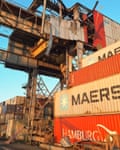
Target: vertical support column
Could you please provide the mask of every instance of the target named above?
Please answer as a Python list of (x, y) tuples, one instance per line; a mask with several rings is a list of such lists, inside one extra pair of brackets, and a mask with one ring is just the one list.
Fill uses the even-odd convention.
[(42, 23), (41, 30), (41, 34), (43, 34), (44, 30), (45, 17), (46, 6), (47, 0), (44, 0), (44, 4), (42, 17)]
[(31, 94), (31, 113), (30, 111), (31, 119), (31, 132), (30, 143), (32, 139), (33, 126), (34, 124), (33, 123), (35, 116), (35, 112), (36, 98), (36, 93), (37, 79), (37, 69), (33, 69), (32, 76), (32, 81)]
[[(30, 127), (30, 123), (31, 115), (30, 117), (31, 105), (31, 95), (32, 81), (32, 74), (30, 70), (28, 77), (27, 89), (25, 90), (27, 90), (26, 93), (26, 110), (27, 116), (24, 118), (29, 117), (27, 118), (28, 122), (28, 124), (27, 122), (29, 129)], [(25, 113), (25, 115), (26, 115), (26, 114)]]
[(66, 87), (68, 87), (68, 83), (69, 73), (69, 59), (68, 50), (66, 50), (66, 79), (65, 77), (66, 83)]
[(31, 109), (32, 107), (31, 112), (31, 117), (33, 121), (34, 117), (34, 113), (36, 100), (36, 92), (37, 78), (37, 71), (35, 68), (32, 73), (32, 85), (31, 90), (32, 88), (31, 94), (32, 102), (31, 107), (32, 105)]
[[(69, 60), (69, 56), (67, 48), (66, 50), (66, 55), (65, 53), (66, 56), (65, 63), (60, 65), (61, 72), (63, 76), (63, 79), (61, 79), (61, 88), (62, 90), (65, 86), (67, 89), (69, 82), (69, 62), (70, 64)], [(72, 63), (72, 62), (71, 61), (71, 63)]]
[[(82, 64), (81, 65), (82, 60), (83, 50), (83, 43), (82, 43), (79, 41), (77, 41), (76, 44), (77, 48), (77, 52), (78, 62), (77, 63), (78, 69), (80, 69)], [(79, 6), (76, 6), (73, 10), (74, 19), (76, 22), (79, 21), (80, 14), (79, 10)]]
[(61, 2), (57, 2), (59, 3), (59, 11), (60, 19), (62, 19), (62, 8), (63, 10)]
[(68, 55), (68, 64), (69, 62), (68, 67), (69, 72), (72, 72), (73, 71), (72, 67), (72, 63), (73, 57), (74, 56)]
[(72, 56), (68, 54), (68, 79), (67, 86), (69, 89), (70, 85), (70, 81), (69, 74), (73, 71), (73, 67), (72, 64), (73, 66), (72, 61), (73, 57)]
[(29, 118), (30, 120), (29, 116), (30, 118), (29, 114), (30, 110), (29, 111), (30, 105), (30, 99), (31, 87), (31, 83), (30, 85), (31, 81), (31, 72), (29, 72), (28, 76), (28, 80), (26, 85), (24, 86), (26, 87), (22, 87), (26, 89), (26, 97), (24, 111), (24, 115), (25, 113), (24, 117), (25, 125), (27, 125), (29, 128)]
[(77, 43), (77, 52), (78, 60), (77, 65), (78, 63), (78, 68), (79, 70), (82, 66), (82, 62), (83, 50), (83, 43), (82, 43), (78, 41), (77, 41), (76, 45)]
[(33, 123), (35, 115), (35, 111), (36, 99), (36, 93), (37, 79), (37, 69), (33, 69), (29, 74), (29, 78), (28, 85), (27, 94), (29, 102), (27, 100), (27, 103), (29, 103), (28, 107), (29, 105), (28, 119), (29, 133), (29, 140), (31, 144), (32, 140), (32, 136), (33, 128)]
[(74, 20), (77, 21), (79, 20), (80, 13), (79, 12), (79, 5), (77, 5), (77, 6), (73, 8), (73, 12)]

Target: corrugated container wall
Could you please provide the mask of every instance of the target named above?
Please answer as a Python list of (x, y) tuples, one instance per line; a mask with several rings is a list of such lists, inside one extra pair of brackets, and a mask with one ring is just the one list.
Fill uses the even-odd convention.
[(95, 29), (94, 40), (93, 45), (97, 47), (99, 49), (109, 45), (119, 40), (120, 40), (120, 24), (105, 16), (96, 11), (94, 11), (93, 14), (94, 25)]
[(70, 78), (72, 88), (67, 89), (59, 92), (55, 94), (55, 98), (54, 115), (55, 116), (54, 123), (54, 134), (56, 138), (55, 140), (59, 143), (62, 137), (69, 136), (71, 142), (74, 142), (82, 140), (91, 140), (104, 141), (108, 133), (120, 134), (120, 127), (119, 123), (120, 119), (120, 54), (117, 54), (104, 60), (93, 64), (71, 73)]
[(54, 112), (55, 117), (61, 117), (70, 116), (68, 117), (74, 116), (96, 114), (94, 115), (99, 114), (116, 113), (120, 112), (120, 74), (117, 74), (115, 75), (97, 80), (76, 86), (70, 89), (61, 91), (61, 92), (56, 93), (55, 98), (55, 108)]
[(99, 12), (95, 11), (93, 13), (93, 20), (94, 26), (94, 30), (95, 34), (94, 32), (93, 46), (97, 47), (97, 49), (98, 49), (102, 48), (106, 46), (105, 34), (104, 27), (103, 18), (103, 14), (102, 16)]
[(72, 72), (71, 74), (70, 72), (69, 79), (69, 86), (71, 87), (86, 83), (98, 80), (103, 79), (110, 76), (113, 76), (120, 73), (120, 53), (102, 61), (100, 61), (91, 65), (88, 66), (80, 69), (80, 70)]
[(19, 133), (17, 137), (16, 135), (16, 140), (25, 140), (24, 137), (25, 139), (26, 130), (25, 130), (23, 121), (22, 121), (11, 119), (12, 120), (8, 120), (8, 123), (6, 132), (6, 136), (9, 137), (10, 137), (16, 134), (17, 133)]
[(60, 143), (61, 139), (66, 136), (68, 136), (73, 143), (77, 141), (87, 140), (94, 141), (105, 141), (107, 138), (109, 133), (110, 134), (120, 134), (120, 122), (119, 124), (120, 118), (120, 114), (108, 114), (110, 115), (106, 115), (88, 116), (70, 117), (59, 118), (55, 118), (54, 123), (54, 131), (55, 139), (57, 143)]
[(19, 116), (21, 112), (21, 108), (20, 110), (21, 107), (16, 107), (19, 109), (18, 111), (14, 108), (17, 108), (14, 106), (19, 105), (26, 103), (25, 102), (25, 97), (23, 96), (17, 96), (12, 98), (11, 98), (5, 101), (5, 105), (0, 105), (2, 106), (1, 110), (2, 108), (2, 115), (0, 115), (4, 117), (3, 118), (2, 120), (5, 120), (3, 121), (7, 123), (8, 121), (9, 120), (14, 118), (16, 116), (14, 115), (18, 115), (13, 113), (17, 111), (18, 112), (19, 111)]
[(103, 60), (117, 54), (120, 54), (120, 41), (116, 42), (115, 43), (108, 46), (97, 51), (92, 54), (91, 54), (88, 56), (82, 59), (82, 68), (95, 63), (101, 60)]
[(6, 104), (24, 104), (25, 101), (25, 97), (23, 96), (18, 96), (11, 98), (5, 101)]
[(120, 24), (119, 24), (108, 18), (104, 16), (103, 20), (104, 24), (104, 28), (106, 40), (106, 46), (107, 46), (119, 40), (120, 40)]
[(91, 114), (108, 113), (115, 113), (120, 112), (120, 54), (113, 56), (103, 61), (99, 62), (87, 67), (83, 68), (78, 71), (71, 73), (70, 79), (72, 88), (61, 91), (55, 94), (55, 108), (54, 112), (55, 117), (71, 116), (75, 116)]

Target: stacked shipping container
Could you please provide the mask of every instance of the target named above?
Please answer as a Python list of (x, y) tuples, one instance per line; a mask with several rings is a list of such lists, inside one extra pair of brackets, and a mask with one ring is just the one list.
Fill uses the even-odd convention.
[[(15, 131), (18, 125), (19, 123), (20, 125), (19, 120), (20, 122), (23, 118), (23, 109), (25, 102), (26, 98), (21, 96), (16, 96), (16, 97), (9, 99), (4, 102), (0, 104), (0, 110), (1, 108), (0, 115), (0, 124), (1, 122), (0, 129), (0, 134), (1, 136), (6, 135), (8, 137), (12, 135), (13, 130)], [(21, 122), (21, 126), (23, 126), (22, 124)], [(19, 127), (18, 128), (19, 130)]]
[(94, 54), (91, 54), (88, 56), (82, 59), (82, 68), (95, 63), (101, 60), (103, 60), (117, 54), (120, 54), (120, 41), (116, 42), (115, 43), (108, 46), (99, 50), (98, 51), (93, 53)]
[(103, 141), (108, 133), (120, 133), (120, 128), (119, 124), (120, 116), (120, 53), (109, 58), (86, 67), (79, 70), (75, 72), (71, 73), (70, 81), (72, 88), (56, 93), (55, 98), (55, 107), (54, 111), (55, 115), (54, 126), (54, 132), (57, 142), (60, 142), (60, 139), (64, 136), (69, 136), (72, 142), (89, 139), (90, 140), (99, 140)]
[(96, 11), (94, 11), (93, 14), (93, 21), (95, 30), (94, 39), (93, 45), (97, 47), (98, 49), (101, 48), (105, 47), (119, 40), (120, 40), (120, 24), (105, 16)]

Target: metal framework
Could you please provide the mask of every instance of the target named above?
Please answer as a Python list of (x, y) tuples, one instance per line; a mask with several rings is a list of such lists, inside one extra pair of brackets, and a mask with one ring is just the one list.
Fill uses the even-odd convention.
[[(77, 63), (79, 69), (81, 66), (81, 59), (85, 49), (87, 48), (94, 49), (91, 43), (85, 41), (84, 32), (83, 30), (84, 26), (88, 26), (90, 32), (93, 30), (93, 25), (91, 17), (91, 13), (92, 11), (79, 3), (77, 3), (73, 6), (71, 8), (67, 8), (61, 0), (34, 0), (29, 7), (28, 10), (19, 7), (8, 2), (4, 0), (0, 0), (0, 23), (5, 26), (9, 27), (13, 29), (13, 31), (9, 38), (9, 45), (7, 51), (0, 50), (0, 61), (5, 62), (5, 66), (14, 69), (16, 69), (28, 72), (29, 76), (27, 90), (26, 110), (29, 114), (28, 120), (29, 134), (29, 139), (31, 143), (33, 136), (34, 125), (35, 118), (36, 104), (37, 100), (39, 93), (45, 97), (45, 103), (43, 109), (47, 104), (51, 104), (52, 102), (51, 98), (56, 89), (63, 88), (65, 83), (67, 84), (66, 80), (68, 80), (69, 70), (72, 70), (69, 66), (70, 62), (70, 58), (77, 55), (79, 59)], [(37, 75), (41, 74), (59, 78), (61, 82), (60, 84), (58, 83), (53, 91), (49, 93), (49, 91), (44, 83), (40, 78), (37, 84)], [(44, 9), (42, 17), (35, 14), (36, 10), (39, 6), (43, 6)], [(46, 14), (46, 10), (53, 11), (57, 14), (57, 16), (51, 17), (50, 15)], [(60, 66), (65, 66), (65, 71), (63, 72)], [(83, 14), (87, 15), (86, 19), (83, 18)], [(40, 92), (36, 93), (37, 86), (39, 91)], [(91, 37), (88, 41), (92, 41)]]

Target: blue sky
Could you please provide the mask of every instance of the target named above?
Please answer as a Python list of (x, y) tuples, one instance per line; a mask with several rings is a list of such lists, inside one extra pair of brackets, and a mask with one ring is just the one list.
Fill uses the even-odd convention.
[[(24, 72), (11, 69), (5, 68), (4, 64), (0, 63), (0, 101), (3, 101), (12, 98), (16, 96), (25, 96), (25, 90), (21, 88), (23, 84), (27, 83), (28, 78), (28, 74)], [(117, 22), (120, 23), (120, 14), (119, 12), (120, 0), (99, 0), (99, 3), (96, 9), (100, 12), (106, 16), (107, 16)], [(81, 3), (82, 4), (91, 9), (92, 9), (96, 1), (97, 0), (63, 0), (64, 4), (68, 7), (70, 7), (77, 2)], [(56, 84), (58, 81), (55, 80), (57, 79), (54, 79), (43, 77), (43, 79), (48, 86), (49, 89), (53, 89), (53, 88)], [(19, 4), (26, 7), (31, 4), (31, 0), (7, 0), (15, 4)], [(5, 49), (6, 49), (8, 41), (5, 37), (4, 40), (0, 35), (0, 48)], [(0, 32), (4, 32), (8, 34), (9, 34), (10, 31), (6, 29), (3, 29), (0, 25)]]

